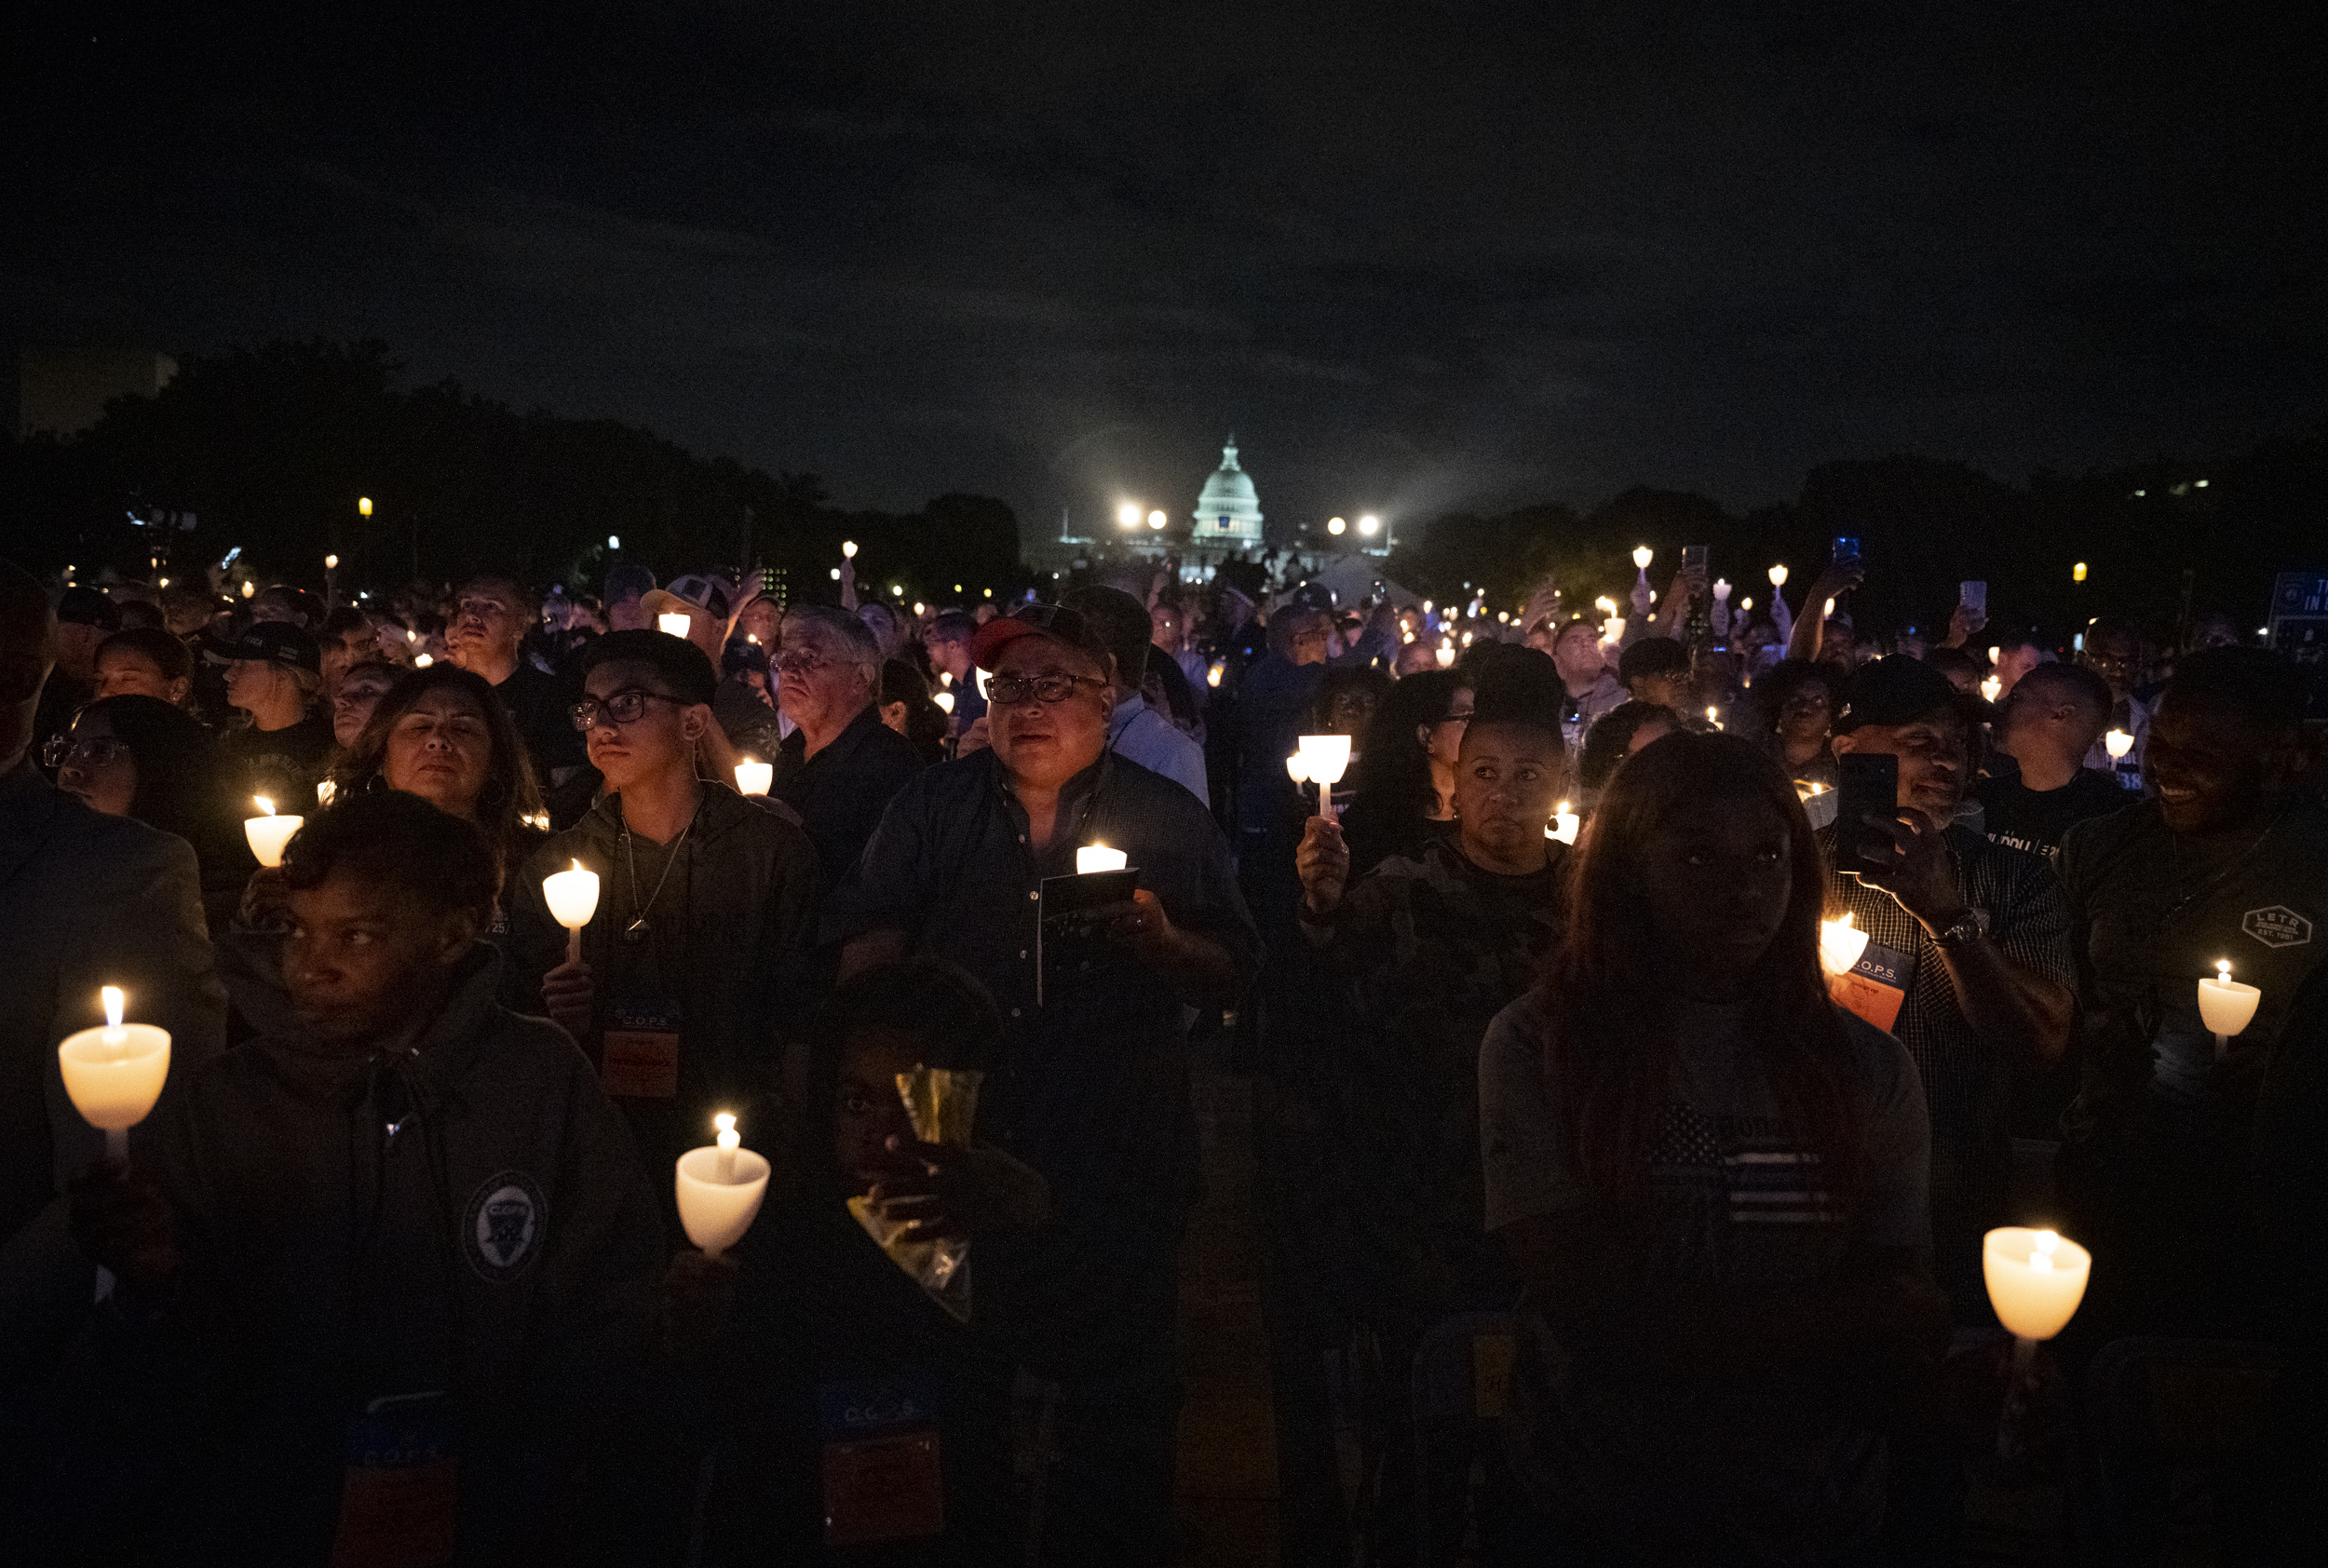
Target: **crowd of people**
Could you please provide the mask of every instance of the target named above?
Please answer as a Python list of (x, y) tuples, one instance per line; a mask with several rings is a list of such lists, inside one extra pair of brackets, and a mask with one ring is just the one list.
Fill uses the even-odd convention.
[[(494, 573), (392, 599), (46, 581), (0, 561), (0, 1466), (21, 1561), (1169, 1563), (1195, 1549), (1174, 1515), (1179, 1247), (1200, 1190), (1191, 1062), (1208, 1060), (1252, 1086), (1282, 1561), (1804, 1562), (1956, 1561), (1969, 1480), (2032, 1399), (2077, 1412), (2089, 1372), (2128, 1344), (2202, 1344), (2263, 1381), (2202, 1528), (2231, 1561), (2298, 1561), (2319, 1541), (2328, 1202), (2310, 1161), (2328, 1131), (2328, 808), (2304, 672), (2206, 615), (2162, 641), (2121, 621), (2005, 634), (1969, 591), (1940, 638), (1853, 624), (1861, 562), (1844, 554), (1790, 607), (1732, 605), (1694, 555), (1663, 589), (1577, 615), (1548, 584), (1519, 609), (1336, 601), (1306, 582), (1266, 598), (1143, 574), (960, 606), (785, 603), (756, 579), (614, 564), (593, 592)], [(109, 985), (172, 1040), (167, 1087), (119, 1157), (74, 1109), (57, 1059)], [(2058, 1229), (2097, 1260), (2073, 1327), (2035, 1371), (1991, 1311), (1982, 1237), (2008, 1223)], [(751, 1228), (718, 1256), (688, 1245), (671, 1171), (720, 1115), (772, 1169)], [(2226, 959), (2261, 1004), (2235, 1037), (2207, 1028), (2194, 986)], [(573, 867), (599, 879), (588, 923), (564, 926), (545, 883)], [(301, 816), (277, 864), (261, 865), (246, 818)], [(1304, 737), (1341, 737), (1347, 770), (1306, 782)], [(975, 1106), (942, 1138), (916, 1085)], [(1847, 918), (1865, 948), (1837, 966), (1821, 930)], [(1084, 883), (1083, 850), (1115, 851), (1117, 880)], [(2187, 1523), (2163, 1480), (2139, 1504)]]

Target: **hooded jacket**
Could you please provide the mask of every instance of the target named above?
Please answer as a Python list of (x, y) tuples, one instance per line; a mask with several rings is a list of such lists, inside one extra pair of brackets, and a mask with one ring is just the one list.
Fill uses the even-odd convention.
[(200, 1069), (160, 1131), (156, 1173), (177, 1210), (183, 1275), (174, 1299), (142, 1322), (125, 1318), (156, 1376), (169, 1381), (205, 1435), (172, 1528), (194, 1537), (181, 1561), (324, 1561), (338, 1515), (349, 1417), (378, 1399), (445, 1391), (459, 1463), (459, 1561), (503, 1561), (537, 1552), (572, 1511), (560, 1507), (605, 1413), (625, 1399), (662, 1261), (651, 1192), (625, 1126), (571, 1039), (553, 1023), (515, 1016), (494, 1003), (499, 957), (480, 944), (438, 1012), (401, 1043), (345, 1056), (310, 1049), (274, 973), (280, 938), (247, 933), (223, 950), (230, 991), (261, 1034)]

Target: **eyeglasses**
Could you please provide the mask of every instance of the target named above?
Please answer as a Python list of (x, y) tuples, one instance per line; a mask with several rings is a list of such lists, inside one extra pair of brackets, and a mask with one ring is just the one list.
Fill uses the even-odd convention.
[(128, 743), (116, 737), (84, 737), (76, 741), (69, 735), (60, 734), (50, 737), (43, 746), (41, 759), (44, 765), (52, 768), (61, 767), (69, 763), (99, 767), (106, 766), (129, 751)]
[(634, 723), (643, 716), (649, 700), (665, 701), (680, 707), (694, 706), (687, 700), (657, 693), (630, 689), (615, 693), (602, 699), (586, 698), (571, 706), (569, 712), (575, 730), (586, 732), (595, 726), (602, 714), (609, 723), (619, 725)]
[(990, 705), (1010, 707), (1031, 700), (1052, 704), (1065, 702), (1079, 685), (1107, 686), (1109, 683), (1096, 678), (1073, 676), (1062, 673), (1049, 673), (1031, 678), (989, 678), (986, 693)]

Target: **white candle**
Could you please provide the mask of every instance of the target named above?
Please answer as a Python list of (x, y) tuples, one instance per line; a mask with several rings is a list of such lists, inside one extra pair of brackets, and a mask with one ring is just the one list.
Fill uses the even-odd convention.
[[(1217, 688), (1221, 683), (1225, 669), (1223, 663), (1215, 662), (1209, 667), (1207, 673), (1207, 683), (1209, 687)], [(982, 696), (983, 687), (981, 683), (981, 691)]]
[(1306, 755), (1298, 751), (1286, 758), (1286, 765), (1290, 777), (1297, 786), (1308, 781)]
[(544, 896), (554, 919), (569, 930), (569, 962), (580, 961), (580, 933), (594, 915), (600, 893), (600, 880), (596, 872), (582, 867), (577, 858), (569, 871), (550, 874), (544, 879)]
[(1344, 735), (1301, 736), (1299, 744), (1307, 777), (1320, 786), (1320, 815), (1331, 820), (1334, 818), (1330, 789), (1344, 776), (1348, 764), (1351, 748), (1351, 737)]
[(1570, 802), (1564, 800), (1559, 803), (1551, 823), (1548, 830), (1548, 836), (1569, 845), (1575, 845), (1580, 826), (1580, 815), (1572, 811)]
[(670, 613), (657, 615), (657, 627), (661, 632), (684, 639), (689, 635), (691, 616), (684, 613)]
[(262, 812), (261, 816), (246, 819), (246, 835), (254, 856), (263, 867), (276, 868), (280, 866), (285, 845), (304, 824), (304, 818), (297, 816), (277, 816), (272, 800), (263, 796), (253, 796), (254, 803)]
[[(680, 1156), (675, 1166), (675, 1196), (683, 1227), (689, 1238), (709, 1256), (715, 1256), (742, 1237), (759, 1210), (772, 1169), (765, 1157), (752, 1151), (706, 1146), (691, 1150)], [(731, 1156), (734, 1163), (725, 1179), (722, 1178), (723, 1156)]]
[(1983, 699), (1992, 704), (1999, 700), (2002, 690), (2001, 678), (1992, 674), (1980, 682), (1980, 691)]
[(434, 661), (433, 656), (426, 653), (421, 653), (414, 657), (415, 668), (424, 669), (431, 667)]
[(122, 1022), (126, 998), (120, 988), (106, 985), (101, 991), (107, 1024), (72, 1034), (59, 1047), (61, 1075), (69, 1098), (88, 1123), (105, 1131), (107, 1155), (115, 1158), (127, 1158), (127, 1130), (149, 1115), (167, 1081), (171, 1036), (159, 1027)]
[(845, 560), (852, 560), (858, 552), (858, 547), (854, 541), (844, 541), (842, 550)]
[(933, 695), (933, 700), (942, 712), (950, 715), (954, 712), (955, 702), (954, 694), (949, 690), (941, 690)]
[(737, 1156), (740, 1147), (740, 1135), (736, 1129), (736, 1117), (730, 1113), (721, 1113), (715, 1115), (717, 1158), (716, 1162), (716, 1178), (722, 1184), (734, 1185), (736, 1179)]
[(2111, 729), (2105, 737), (2105, 748), (2113, 762), (2122, 761), (2133, 747), (2133, 737), (2130, 733), (2119, 729)]
[(2080, 1304), (2090, 1274), (2091, 1253), (2050, 1230), (2002, 1227), (1986, 1232), (1983, 1247), (1983, 1273), (1990, 1300), (2000, 1322), (2020, 1340), (2048, 1340), (2061, 1332)]
[(1840, 976), (1850, 972), (1861, 957), (1868, 941), (1868, 934), (1856, 928), (1853, 914), (1847, 911), (1839, 920), (1820, 922), (1820, 952), (1822, 967), (1831, 975)]
[(1636, 547), (1631, 553), (1631, 558), (1638, 570), (1644, 573), (1653, 559), (1653, 551), (1645, 544)]
[(738, 792), (747, 796), (766, 796), (772, 785), (773, 768), (769, 763), (746, 758), (738, 762), (735, 770)]
[(1718, 713), (1716, 706), (1709, 705), (1706, 710), (1706, 716), (1709, 725), (1715, 730), (1720, 730), (1722, 726), (1718, 718)]
[(1768, 577), (1774, 588), (1781, 587), (1786, 583), (1788, 576), (1788, 568), (1782, 564), (1775, 564), (1769, 569)]
[(2231, 980), (2229, 960), (2217, 961), (2217, 976), (2201, 978), (2198, 983), (2198, 1003), (2202, 1020), (2214, 1037), (2215, 1053), (2219, 1059), (2227, 1052), (2228, 1040), (2243, 1032), (2252, 1021), (2260, 1004), (2260, 988)]
[(1717, 579), (1712, 586), (1713, 596), (1717, 602), (1726, 602), (1732, 591), (1732, 585), (1723, 579)]
[(332, 804), (337, 790), (333, 781), (328, 778), (318, 781), (317, 791), (318, 804), (327, 806)]
[(1078, 846), (1076, 856), (1076, 868), (1078, 874), (1126, 870), (1129, 857), (1126, 852), (1102, 845), (1095, 845)]

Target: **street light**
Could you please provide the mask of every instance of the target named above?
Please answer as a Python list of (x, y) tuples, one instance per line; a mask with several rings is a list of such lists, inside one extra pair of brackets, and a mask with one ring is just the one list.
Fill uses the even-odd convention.
[(1141, 509), (1137, 504), (1132, 502), (1125, 502), (1118, 507), (1117, 521), (1119, 526), (1127, 529), (1135, 528), (1139, 525), (1142, 515)]
[(1160, 508), (1149, 512), (1147, 516), (1148, 526), (1153, 530), (1162, 530), (1166, 525), (1168, 520), (1167, 514)]
[(609, 551), (617, 551), (621, 548), (618, 535), (610, 534), (607, 537), (606, 547)]
[(2073, 582), (2081, 583), (2087, 580), (2088, 573), (2087, 563), (2080, 561), (2073, 565)]
[(358, 509), (360, 517), (368, 518), (372, 516), (373, 508), (372, 500), (368, 497), (359, 497), (358, 503)]
[(1330, 534), (1337, 536), (1342, 535), (1346, 531), (1347, 525), (1345, 520), (1337, 516), (1330, 519), (1327, 524), (1327, 530)]
[(1361, 536), (1372, 537), (1380, 530), (1380, 520), (1372, 514), (1361, 516), (1358, 522), (1358, 528)]

